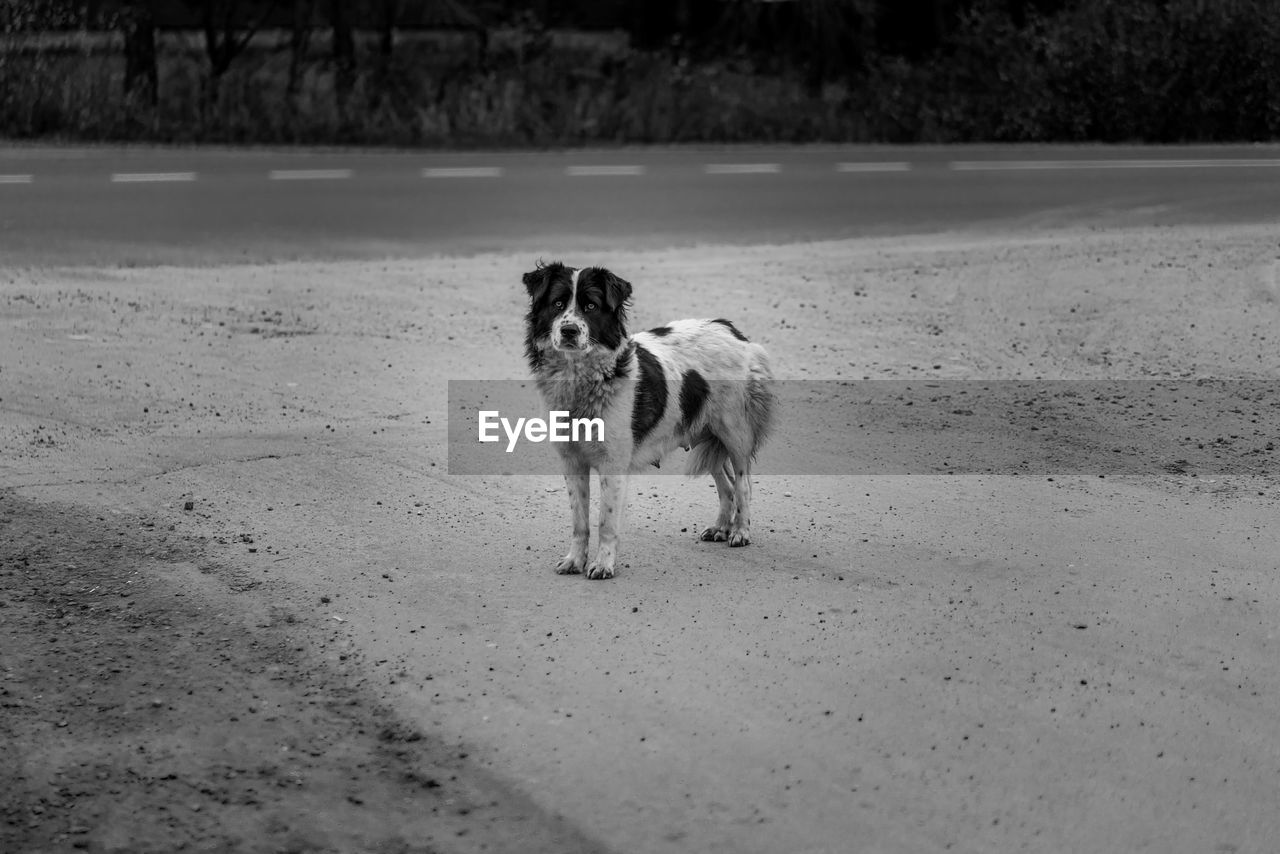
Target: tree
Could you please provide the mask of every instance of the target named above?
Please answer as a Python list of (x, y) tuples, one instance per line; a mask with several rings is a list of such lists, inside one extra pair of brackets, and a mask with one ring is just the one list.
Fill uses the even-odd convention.
[(302, 67), (309, 44), (313, 20), (314, 0), (293, 0), (291, 27), (289, 76), (287, 86), (287, 94), (292, 97), (300, 92)]
[(151, 0), (131, 0), (122, 11), (120, 22), (124, 32), (124, 49), (125, 59), (124, 92), (127, 101), (135, 99), (155, 107), (158, 102), (158, 78), (155, 15)]
[(384, 15), (380, 22), (384, 28), (382, 35), (383, 54), (389, 60), (393, 43), (393, 32), (395, 27), (408, 26), (420, 29), (467, 33), (475, 36), (477, 43), (477, 56), (482, 62), (487, 50), (489, 34), (486, 16), (472, 8), (481, 4), (456, 0), (380, 0), (384, 5)]
[(394, 45), (394, 32), (398, 17), (400, 4), (399, 0), (379, 0), (379, 14), (378, 18), (379, 36), (379, 52), (384, 61), (389, 60), (392, 56)]
[(356, 61), (354, 38), (351, 22), (347, 15), (346, 0), (330, 0), (330, 21), (332, 28), (332, 49), (336, 72), (335, 87), (340, 94), (348, 93), (354, 84)]
[(755, 0), (734, 0), (727, 7), (724, 31), (761, 57), (779, 59), (801, 70), (808, 88), (815, 93), (827, 82), (856, 75), (863, 70), (876, 45), (876, 24), (881, 12), (881, 0), (795, 0), (762, 3)]
[(216, 101), (221, 80), (237, 56), (243, 52), (277, 4), (278, 0), (267, 0), (245, 4), (238, 0), (195, 0), (198, 1), (206, 52), (210, 65), (209, 102)]
[(0, 4), (0, 32), (30, 32), (66, 29), (84, 25), (88, 16), (87, 10), (69, 0), (6, 0)]

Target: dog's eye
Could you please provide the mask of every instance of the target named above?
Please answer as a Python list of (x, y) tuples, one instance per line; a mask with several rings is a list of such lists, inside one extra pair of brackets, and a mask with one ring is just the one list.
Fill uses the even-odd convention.
[(554, 303), (554, 307), (558, 309), (562, 309), (565, 304), (563, 300), (556, 300)]
[(594, 311), (597, 307), (595, 303), (589, 303), (585, 306), (587, 311)]

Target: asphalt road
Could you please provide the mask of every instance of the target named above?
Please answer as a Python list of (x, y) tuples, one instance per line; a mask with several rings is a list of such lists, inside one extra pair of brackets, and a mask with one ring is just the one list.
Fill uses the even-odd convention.
[(517, 249), (554, 254), (609, 248), (650, 248), (707, 243), (781, 243), (799, 240), (1033, 226), (1267, 222), (1280, 218), (1280, 145), (1219, 147), (859, 147), (630, 149), (544, 153), (328, 152), (44, 147), (0, 149), (0, 264), (94, 263), (136, 265), (434, 255)]

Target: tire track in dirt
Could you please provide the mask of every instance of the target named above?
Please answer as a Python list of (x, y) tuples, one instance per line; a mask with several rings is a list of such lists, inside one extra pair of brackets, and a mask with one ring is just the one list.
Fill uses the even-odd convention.
[[(34, 503), (0, 491), (0, 851), (172, 852), (186, 850), (256, 852), (600, 851), (601, 847), (468, 762), (466, 744), (446, 744), (404, 723), (353, 685), (351, 675), (312, 661), (319, 631), (286, 607), (256, 608), (235, 594), (234, 572), (206, 561), (198, 544), (142, 518), (96, 516), (66, 506)], [(180, 578), (202, 578), (198, 592)], [(359, 654), (342, 655), (355, 668)]]

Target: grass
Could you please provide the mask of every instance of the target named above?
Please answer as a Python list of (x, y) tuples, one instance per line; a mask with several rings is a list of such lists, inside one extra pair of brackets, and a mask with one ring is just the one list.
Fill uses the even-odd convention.
[(193, 44), (169, 42), (159, 52), (160, 101), (155, 108), (123, 97), (123, 59), (99, 48), (27, 50), (0, 55), (0, 132), (11, 138), (277, 144), (356, 144), (410, 146), (536, 146), (652, 142), (796, 141), (851, 136), (857, 132), (836, 98), (811, 97), (793, 80), (758, 76), (724, 63), (691, 67), (670, 62), (665, 56), (587, 45), (527, 56), (521, 46), (493, 45), (482, 63), (465, 42), (448, 45), (420, 41), (399, 44), (389, 63), (367, 53), (348, 93), (338, 91), (333, 65), (322, 57), (304, 63), (296, 95), (288, 94), (289, 50), (268, 42), (251, 48), (213, 90), (202, 54)]

